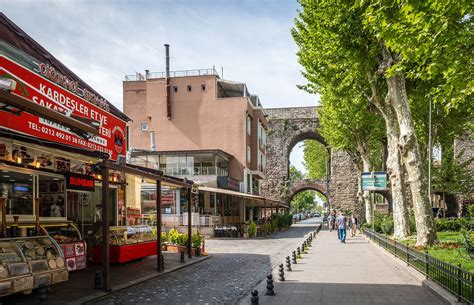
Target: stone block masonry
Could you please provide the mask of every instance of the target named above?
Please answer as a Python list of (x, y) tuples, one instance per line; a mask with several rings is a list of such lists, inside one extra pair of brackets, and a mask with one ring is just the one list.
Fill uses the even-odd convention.
[(288, 203), (297, 192), (307, 189), (313, 189), (330, 196), (331, 208), (352, 211), (361, 216), (363, 211), (363, 206), (358, 206), (357, 195), (358, 172), (349, 155), (343, 152), (333, 152), (329, 149), (331, 155), (329, 192), (324, 182), (316, 180), (289, 182), (289, 156), (294, 146), (299, 142), (305, 140), (315, 140), (327, 146), (325, 139), (317, 131), (320, 125), (316, 107), (294, 107), (292, 108), (274, 108), (265, 110), (269, 123), (269, 131), (267, 139), (267, 161), (266, 178), (262, 185), (262, 194), (266, 197), (275, 200)]

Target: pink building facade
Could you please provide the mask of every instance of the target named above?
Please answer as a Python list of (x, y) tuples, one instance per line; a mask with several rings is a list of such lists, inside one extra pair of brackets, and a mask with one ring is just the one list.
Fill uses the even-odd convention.
[[(128, 124), (129, 146), (130, 151), (140, 151), (140, 157), (135, 160), (136, 163), (141, 161), (150, 163), (153, 167), (178, 176), (183, 176), (199, 181), (199, 176), (205, 176), (209, 173), (216, 176), (228, 176), (233, 183), (237, 182), (239, 191), (259, 195), (260, 181), (264, 178), (266, 162), (266, 137), (268, 123), (258, 97), (249, 93), (245, 84), (221, 79), (214, 69), (172, 72), (167, 80), (163, 74), (148, 73), (141, 75), (128, 76), (123, 83), (124, 113), (134, 121)], [(214, 186), (211, 179), (202, 184)]]

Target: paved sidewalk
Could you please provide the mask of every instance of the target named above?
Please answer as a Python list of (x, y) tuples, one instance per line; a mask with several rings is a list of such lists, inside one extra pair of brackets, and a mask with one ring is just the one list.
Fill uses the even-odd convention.
[[(308, 254), (304, 254), (297, 264), (292, 266), (293, 272), (285, 272), (286, 282), (277, 282), (277, 277), (274, 272), (276, 296), (264, 296), (265, 288), (263, 283), (259, 286), (260, 304), (285, 305), (370, 305), (389, 304), (412, 305), (419, 304), (434, 305), (443, 304), (440, 300), (422, 287), (420, 281), (399, 265), (390, 257), (379, 251), (360, 234), (353, 238), (349, 237), (346, 244), (341, 244), (337, 238), (337, 232), (321, 231), (313, 242)], [(250, 297), (248, 297), (240, 304), (250, 304)]]

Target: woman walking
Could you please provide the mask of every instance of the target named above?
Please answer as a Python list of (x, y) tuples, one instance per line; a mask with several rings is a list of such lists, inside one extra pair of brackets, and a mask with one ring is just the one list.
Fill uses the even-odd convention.
[(355, 217), (352, 213), (349, 221), (349, 225), (351, 230), (351, 237), (353, 237), (355, 236), (357, 232), (358, 220), (356, 216)]

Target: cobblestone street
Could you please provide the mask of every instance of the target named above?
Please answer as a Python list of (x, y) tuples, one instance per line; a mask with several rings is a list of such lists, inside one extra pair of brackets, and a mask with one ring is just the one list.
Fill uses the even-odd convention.
[(316, 224), (320, 223), (322, 219), (310, 219), (293, 226), (290, 230), (276, 234), (270, 238), (264, 239), (214, 239), (206, 242), (207, 250), (213, 258), (197, 264), (112, 294), (91, 304), (180, 304), (235, 304), (262, 280), (269, 272), (272, 266), (279, 262), (301, 243), (305, 234), (315, 229)]

